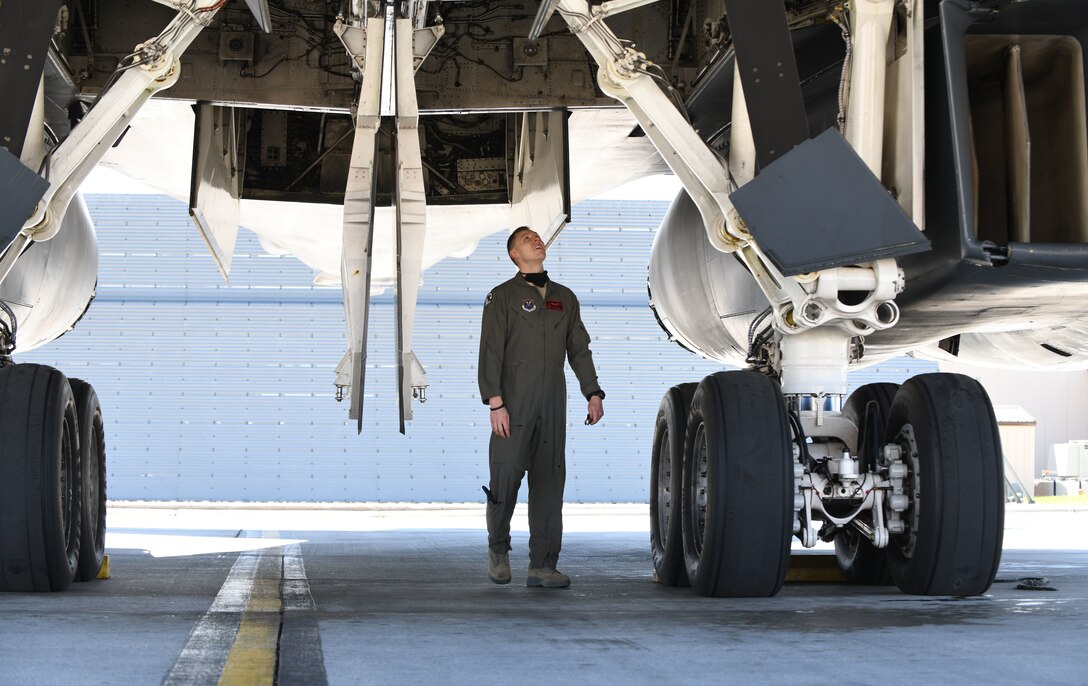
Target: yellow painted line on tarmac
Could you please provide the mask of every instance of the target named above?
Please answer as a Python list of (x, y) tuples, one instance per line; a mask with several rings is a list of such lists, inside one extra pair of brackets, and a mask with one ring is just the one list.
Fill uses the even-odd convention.
[[(282, 611), (281, 590), (283, 571), (282, 558), (278, 555), (261, 554), (251, 592), (232, 646), (218, 683), (223, 686), (271, 686), (275, 683), (278, 645)], [(279, 538), (278, 532), (265, 532), (261, 535), (265, 538)]]
[[(208, 610), (194, 626), (185, 644), (163, 682), (163, 686), (265, 685), (302, 683), (312, 686), (325, 686), (327, 682), (314, 603), (307, 580), (299, 542), (268, 541), (271, 547), (245, 550), (240, 553)], [(261, 532), (264, 539), (279, 539), (278, 532)]]
[(248, 603), (261, 554), (257, 551), (244, 551), (237, 558), (209, 609), (193, 628), (186, 643), (163, 682), (163, 686), (212, 686), (218, 683), (243, 614)]

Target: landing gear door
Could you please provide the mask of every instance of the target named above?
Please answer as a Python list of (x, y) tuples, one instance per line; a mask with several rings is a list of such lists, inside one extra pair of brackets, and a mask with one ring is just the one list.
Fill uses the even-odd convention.
[(246, 0), (246, 3), (263, 31), (271, 34), (272, 30), (270, 11), (268, 0)]
[(568, 114), (566, 109), (540, 112), (527, 112), (522, 115), (514, 164), (510, 229), (526, 225), (539, 233), (546, 245), (550, 244), (570, 219), (569, 151), (568, 146)]
[(239, 114), (233, 108), (216, 106), (199, 102), (195, 107), (196, 120), (189, 211), (195, 222), (224, 279), (228, 280), (239, 227), (241, 172), (239, 165)]

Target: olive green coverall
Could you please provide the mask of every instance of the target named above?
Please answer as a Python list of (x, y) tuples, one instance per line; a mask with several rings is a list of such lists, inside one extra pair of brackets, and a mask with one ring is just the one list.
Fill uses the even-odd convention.
[(581, 320), (579, 302), (571, 290), (550, 280), (543, 298), (537, 287), (518, 275), (488, 293), (483, 310), (478, 371), (479, 388), (485, 405), (491, 397), (500, 396), (510, 416), (510, 437), (490, 436), (490, 489), (486, 514), (490, 549), (503, 554), (510, 550), (510, 524), (523, 474), (528, 473), (529, 562), (531, 568), (555, 568), (561, 548), (563, 495), (565, 480), (566, 383), (564, 365), (567, 358), (578, 379), (582, 395), (588, 397), (599, 390), (587, 332)]

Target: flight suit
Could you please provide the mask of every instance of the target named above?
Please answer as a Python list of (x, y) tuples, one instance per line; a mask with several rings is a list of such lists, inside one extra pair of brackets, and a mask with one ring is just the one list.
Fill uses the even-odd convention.
[(528, 504), (530, 568), (555, 567), (561, 547), (563, 495), (565, 480), (566, 379), (563, 361), (568, 359), (578, 379), (583, 397), (588, 397), (599, 389), (587, 332), (581, 320), (579, 302), (571, 290), (553, 281), (547, 284), (544, 297), (537, 287), (518, 275), (495, 288), (486, 298), (483, 311), (478, 372), (479, 389), (485, 404), (493, 396), (501, 396), (510, 418), (510, 435), (507, 439), (491, 434), (489, 456), (491, 476), (487, 509), (489, 548), (502, 554), (510, 550), (510, 523), (522, 477), (527, 471), (529, 490)]

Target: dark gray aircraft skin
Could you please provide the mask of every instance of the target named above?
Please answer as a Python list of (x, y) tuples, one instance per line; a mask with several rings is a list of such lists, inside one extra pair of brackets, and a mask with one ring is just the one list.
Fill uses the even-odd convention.
[[(912, 286), (903, 295), (905, 335), (939, 341), (938, 346), (947, 352), (1039, 368), (1074, 365), (1086, 355), (1082, 303), (1088, 292), (1088, 247), (1083, 214), (1074, 209), (1085, 189), (1072, 172), (1074, 156), (1083, 154), (1076, 144), (1076, 129), (1061, 129), (1063, 108), (1073, 106), (1067, 101), (1084, 96), (1068, 82), (1046, 84), (1046, 77), (1039, 73), (1029, 117), (1032, 139), (1032, 167), (1042, 172), (1032, 182), (1031, 240), (1018, 241), (1007, 215), (1008, 193), (1002, 193), (1000, 150), (983, 161), (981, 151), (999, 146), (1000, 136), (992, 127), (983, 132), (978, 123), (989, 104), (985, 92), (972, 101), (972, 89), (982, 91), (998, 78), (994, 73), (971, 74), (964, 59), (964, 43), (974, 36), (1071, 36), (1079, 44), (1088, 29), (1088, 8), (1081, 3), (1045, 3), (1017, 3), (974, 14), (962, 8), (949, 7), (944, 24), (927, 30), (926, 52), (944, 59), (927, 61), (927, 235), (933, 243), (933, 253), (906, 257), (902, 262)], [(977, 329), (1018, 328), (993, 341), (963, 328), (968, 320)], [(975, 168), (966, 152), (972, 148), (971, 115), (975, 117), (974, 148), (981, 153)], [(1052, 66), (1083, 72), (1081, 65), (1062, 64), (1056, 59)], [(975, 187), (985, 188), (992, 195), (986, 198), (976, 194)], [(1039, 329), (1020, 329), (1025, 322), (1039, 323)]]
[[(1045, 71), (1052, 58), (1059, 69), (1083, 73), (1083, 66), (1068, 63), (1071, 57), (1058, 51), (1037, 57), (1035, 80), (1026, 82), (1031, 136), (1032, 192), (1031, 238), (1018, 241), (1008, 212), (1012, 191), (1007, 185), (1003, 118), (993, 92), (1004, 75), (994, 65), (967, 57), (971, 39), (990, 38), (1011, 43), (1020, 36), (1064, 37), (1080, 40), (1088, 29), (1088, 6), (1074, 2), (1030, 2), (1004, 3), (927, 3), (925, 42), (925, 176), (925, 232), (933, 249), (898, 258), (909, 285), (897, 299), (903, 314), (896, 327), (871, 334), (864, 343), (870, 362), (920, 349), (939, 359), (957, 358), (976, 364), (1039, 369), (1084, 368), (1088, 351), (1083, 303), (1088, 293), (1088, 219), (1082, 214), (1083, 179), (1074, 173), (1083, 151), (1073, 143), (1080, 123), (1064, 122), (1059, 112), (1083, 96), (1084, 89)], [(834, 126), (843, 44), (835, 25), (796, 29), (793, 35), (810, 132), (820, 132)], [(687, 99), (694, 125), (715, 148), (728, 155), (729, 105), (732, 95), (733, 54), (724, 57)], [(740, 298), (728, 314), (760, 309), (748, 298)]]
[[(94, 230), (75, 189), (111, 146), (154, 152), (135, 114), (151, 95), (196, 104), (190, 211), (225, 275), (242, 201), (343, 204), (343, 233), (337, 246), (349, 344), (335, 383), (360, 423), (376, 212), (393, 209), (402, 431), (426, 385), (409, 342), (424, 243), (444, 236), (435, 217), (463, 207), (524, 209), (548, 242), (557, 238), (573, 201), (627, 180), (670, 168), (685, 185), (658, 232), (649, 266), (650, 304), (669, 337), (696, 354), (745, 368), (679, 382), (663, 398), (655, 430), (649, 501), (656, 579), (713, 596), (770, 596), (784, 583), (791, 541), (834, 541), (840, 566), (851, 580), (926, 595), (978, 595), (991, 587), (1000, 557), (1005, 493), (1000, 442), (990, 401), (976, 381), (953, 374), (922, 375), (901, 385), (869, 384), (847, 395), (847, 371), (904, 353), (1019, 368), (1082, 369), (1088, 366), (1088, 192), (1085, 56), (1088, 4), (1070, 1), (806, 0), (509, 0), (505, 2), (405, 0), (52, 0), (0, 5), (0, 93), (0, 306), (0, 590), (62, 590), (75, 578), (94, 579), (102, 558), (106, 493), (101, 411), (91, 386), (45, 366), (13, 364), (9, 353), (46, 344), (75, 325), (94, 297)], [(177, 131), (152, 132), (165, 147)]]

